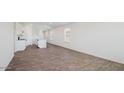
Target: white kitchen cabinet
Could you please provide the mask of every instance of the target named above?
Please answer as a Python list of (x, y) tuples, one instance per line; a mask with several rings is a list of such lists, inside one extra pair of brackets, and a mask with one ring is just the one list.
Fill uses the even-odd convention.
[(37, 44), (38, 48), (47, 48), (47, 41), (43, 39), (39, 40), (37, 40)]
[(18, 40), (14, 43), (16, 44), (15, 47), (15, 52), (20, 51), (21, 51), (25, 50), (26, 46), (26, 40)]

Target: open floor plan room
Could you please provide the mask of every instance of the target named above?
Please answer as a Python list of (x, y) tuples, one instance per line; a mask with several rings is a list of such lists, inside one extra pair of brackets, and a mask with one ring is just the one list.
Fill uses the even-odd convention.
[(124, 41), (123, 43), (124, 37), (124, 22), (69, 22), (1, 22), (0, 25), (0, 43), (1, 41), (0, 49), (1, 53), (0, 60), (0, 70), (3, 71), (123, 71), (124, 69)]

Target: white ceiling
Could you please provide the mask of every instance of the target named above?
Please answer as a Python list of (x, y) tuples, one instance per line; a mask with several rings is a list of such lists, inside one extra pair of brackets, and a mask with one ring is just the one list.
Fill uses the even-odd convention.
[(35, 26), (36, 27), (40, 27), (44, 29), (44, 30), (48, 30), (56, 28), (60, 26), (66, 25), (72, 23), (70, 22), (20, 22), (20, 24), (24, 25), (31, 24)]

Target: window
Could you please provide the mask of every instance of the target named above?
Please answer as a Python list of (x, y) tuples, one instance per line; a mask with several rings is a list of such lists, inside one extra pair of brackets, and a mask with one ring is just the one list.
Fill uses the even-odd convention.
[(70, 35), (71, 29), (70, 28), (66, 28), (64, 31), (64, 41), (66, 42), (70, 42)]

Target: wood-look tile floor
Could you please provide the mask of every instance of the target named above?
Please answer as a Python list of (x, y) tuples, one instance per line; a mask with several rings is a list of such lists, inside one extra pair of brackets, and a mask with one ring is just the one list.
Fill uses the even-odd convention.
[(7, 71), (120, 71), (124, 70), (124, 64), (121, 64), (114, 62), (99, 58), (89, 55), (82, 53), (81, 53), (71, 50), (57, 46), (50, 44), (48, 44), (48, 48), (44, 49), (40, 49), (35, 46), (35, 45), (27, 47), (25, 51), (19, 52), (16, 53), (15, 56), (11, 62), (6, 70)]

